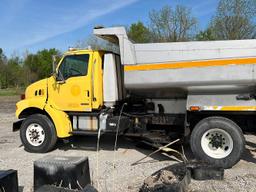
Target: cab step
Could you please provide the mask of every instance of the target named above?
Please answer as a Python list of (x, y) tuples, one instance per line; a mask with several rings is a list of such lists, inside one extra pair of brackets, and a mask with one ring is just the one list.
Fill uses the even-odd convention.
[(78, 130), (70, 132), (69, 133), (69, 134), (76, 135), (96, 135), (99, 133), (95, 131), (90, 131), (80, 130), (76, 131)]

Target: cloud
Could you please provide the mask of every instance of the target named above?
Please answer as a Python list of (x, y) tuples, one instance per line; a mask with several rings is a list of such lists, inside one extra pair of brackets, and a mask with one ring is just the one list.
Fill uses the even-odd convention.
[[(65, 33), (71, 32), (84, 26), (89, 23), (93, 20), (127, 6), (139, 0), (128, 0), (124, 1), (116, 0), (110, 0), (84, 1), (76, 1), (76, 3), (73, 1), (63, 1), (67, 4), (58, 4), (52, 5), (51, 1), (35, 1), (21, 0), (25, 3), (14, 8), (9, 10), (8, 15), (5, 15), (6, 17), (11, 16), (12, 18), (8, 20), (8, 25), (4, 26), (9, 30), (0, 30), (0, 36), (5, 36), (5, 38), (0, 39), (0, 43), (1, 42), (6, 45), (7, 48), (12, 48), (27, 47)], [(23, 6), (26, 2), (26, 8)]]

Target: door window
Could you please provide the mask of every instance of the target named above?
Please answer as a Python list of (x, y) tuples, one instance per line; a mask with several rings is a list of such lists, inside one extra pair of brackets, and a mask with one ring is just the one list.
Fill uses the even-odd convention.
[(59, 71), (62, 75), (65, 80), (71, 77), (81, 76), (85, 76), (87, 75), (89, 59), (89, 54), (82, 54), (80, 55), (69, 55), (64, 58), (59, 68)]

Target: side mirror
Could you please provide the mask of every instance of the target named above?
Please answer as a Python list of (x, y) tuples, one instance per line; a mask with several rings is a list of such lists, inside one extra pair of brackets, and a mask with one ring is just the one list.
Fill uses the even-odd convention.
[(60, 84), (64, 84), (65, 82), (65, 80), (61, 72), (59, 70), (58, 72), (54, 72), (53, 74), (54, 80), (55, 78), (56, 83)]
[(52, 55), (52, 72), (53, 74), (56, 73), (57, 59), (57, 55)]
[(56, 82), (57, 80), (57, 73), (55, 72), (53, 72), (52, 75), (55, 80)]

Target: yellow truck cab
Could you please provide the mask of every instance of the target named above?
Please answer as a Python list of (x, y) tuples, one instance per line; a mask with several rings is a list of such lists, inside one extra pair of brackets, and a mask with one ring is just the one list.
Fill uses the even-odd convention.
[(220, 167), (228, 168), (237, 163), (240, 159), (245, 147), (245, 140), (242, 130), (252, 130), (255, 124), (256, 100), (255, 86), (256, 80), (256, 55), (255, 40), (213, 41), (139, 44), (134, 44), (129, 40), (124, 27), (94, 29), (94, 34), (117, 45), (119, 49), (119, 55), (111, 52), (96, 50), (71, 50), (64, 54), (52, 76), (31, 85), (26, 89), (25, 99), (17, 103), (16, 115), (21, 121), (14, 123), (14, 129), (20, 129), (20, 136), (25, 149), (30, 152), (47, 152), (53, 148), (58, 138), (66, 138), (74, 135), (101, 134), (110, 133), (122, 134), (132, 137), (138, 137), (147, 141), (159, 144), (165, 144), (170, 142), (175, 138), (189, 138), (192, 151), (197, 159), (209, 162)]
[[(118, 55), (109, 52), (90, 50), (74, 50), (66, 52), (57, 66), (56, 71), (52, 76), (34, 83), (27, 88), (25, 94), (25, 99), (16, 104), (16, 117), (23, 120), (21, 127), (21, 139), (27, 151), (34, 152), (47, 152), (53, 148), (58, 138), (65, 138), (75, 134), (83, 133), (83, 134), (97, 131), (99, 126), (98, 119), (99, 111), (107, 107), (103, 105), (103, 69), (104, 71), (103, 60), (105, 56), (105, 62), (112, 62), (113, 67), (118, 66), (121, 70), (120, 60)], [(116, 95), (115, 90), (111, 90), (108, 85), (114, 86), (110, 82), (106, 82), (105, 89), (112, 92)], [(112, 72), (107, 70), (105, 74), (117, 78), (118, 73), (114, 74), (107, 74)], [(106, 78), (106, 81), (113, 81), (112, 78)], [(20, 126), (20, 122), (13, 127)], [(111, 69), (111, 64), (108, 65)], [(112, 102), (111, 97), (109, 102)]]

